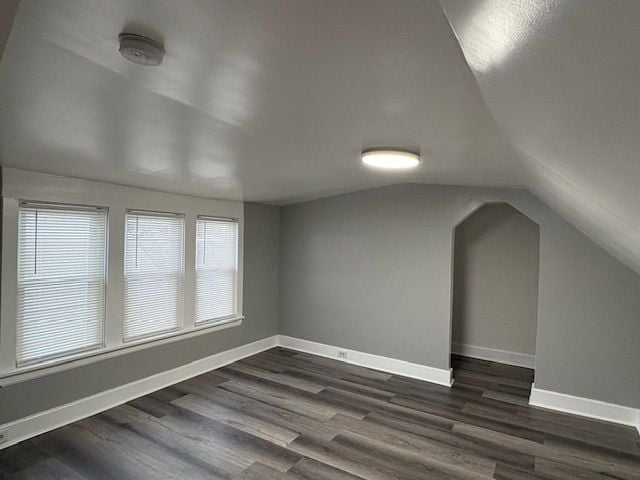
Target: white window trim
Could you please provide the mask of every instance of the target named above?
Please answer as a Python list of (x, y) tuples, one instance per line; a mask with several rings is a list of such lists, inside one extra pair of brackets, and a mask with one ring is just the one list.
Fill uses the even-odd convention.
[[(181, 263), (180, 267), (181, 285), (178, 294), (178, 302), (182, 311), (177, 319), (177, 326), (169, 330), (160, 331), (156, 334), (136, 336), (132, 338), (126, 339), (123, 333), (122, 342), (126, 344), (135, 344), (150, 338), (157, 338), (183, 332), (192, 329), (185, 326), (184, 309), (185, 302), (184, 289), (186, 277), (185, 272), (185, 253), (187, 228), (185, 215), (181, 213), (171, 212), (150, 211), (135, 209), (127, 209), (125, 213), (125, 236), (126, 234), (126, 221), (127, 215), (135, 215), (165, 218), (177, 218), (182, 219), (182, 242), (180, 255)], [(126, 255), (126, 238), (125, 240), (125, 257)], [(126, 271), (124, 282), (126, 283)], [(123, 322), (126, 322), (126, 318), (123, 318)]]
[[(20, 370), (29, 369), (30, 367), (44, 365), (50, 363), (57, 363), (63, 361), (67, 358), (75, 356), (89, 356), (97, 352), (103, 351), (105, 347), (105, 333), (107, 320), (106, 311), (107, 277), (108, 279), (108, 247), (109, 211), (108, 207), (89, 205), (81, 205), (34, 201), (22, 199), (18, 201), (17, 224), (17, 235), (19, 240), (20, 230), (19, 212), (21, 208), (39, 208), (80, 212), (85, 211), (89, 212), (94, 211), (103, 212), (105, 217), (104, 261), (103, 289), (103, 306), (101, 314), (102, 330), (101, 341), (98, 346), (65, 355), (59, 355), (39, 361), (28, 362), (18, 366), (18, 361), (16, 357), (16, 369)], [(16, 316), (16, 331), (17, 329), (17, 314)], [(17, 287), (17, 274), (16, 276), (16, 289)]]
[(242, 324), (244, 317), (239, 316), (229, 320), (211, 325), (209, 324), (197, 327), (189, 331), (175, 332), (151, 338), (147, 338), (136, 342), (128, 342), (120, 346), (98, 350), (94, 350), (88, 353), (79, 354), (17, 369), (15, 372), (0, 377), (0, 388), (29, 380), (68, 370), (137, 351), (167, 344), (238, 326)]
[[(3, 200), (2, 232), (2, 301), (0, 305), (0, 387), (75, 368), (117, 356), (241, 325), (243, 318), (243, 249), (244, 215), (242, 202), (210, 199), (173, 194), (52, 175), (29, 172), (3, 167), (2, 184)], [(16, 330), (18, 215), (19, 199), (35, 199), (34, 203), (68, 204), (73, 206), (98, 205), (108, 208), (107, 225), (107, 281), (105, 305), (106, 311), (104, 348), (18, 368), (16, 364)], [(181, 330), (123, 343), (124, 288), (124, 223), (126, 210), (180, 212), (185, 216), (184, 249), (183, 325)], [(195, 229), (197, 216), (237, 219), (239, 227), (238, 238), (238, 269), (237, 316), (195, 326)]]
[[(237, 316), (237, 313), (228, 316), (212, 318), (198, 322), (194, 313), (194, 321), (195, 327), (205, 327), (208, 325), (214, 325), (228, 320)], [(217, 217), (205, 215), (196, 215), (196, 222), (200, 219), (204, 220), (221, 221), (232, 223), (238, 225), (238, 236), (240, 232), (239, 223), (239, 218), (227, 217)], [(240, 254), (239, 250), (236, 250), (236, 289), (234, 301), (236, 305), (236, 313), (238, 308), (238, 301), (237, 297), (240, 286), (238, 284), (240, 276), (238, 261)], [(194, 269), (197, 269), (197, 258), (194, 264)], [(197, 300), (194, 296), (194, 307)], [(196, 228), (196, 244), (197, 242), (197, 226)], [(238, 242), (237, 249), (239, 249), (240, 242)], [(196, 273), (196, 281), (197, 279), (197, 271)]]

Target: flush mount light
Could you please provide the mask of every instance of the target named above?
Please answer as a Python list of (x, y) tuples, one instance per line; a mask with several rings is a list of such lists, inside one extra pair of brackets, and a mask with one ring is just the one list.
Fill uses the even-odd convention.
[(414, 168), (420, 164), (420, 156), (418, 153), (406, 150), (389, 148), (371, 148), (363, 151), (361, 159), (364, 164), (373, 167), (377, 168), (394, 170)]
[(161, 63), (165, 53), (163, 46), (150, 38), (139, 35), (128, 33), (121, 33), (119, 36), (120, 45), (119, 50), (122, 56), (128, 60), (134, 63), (146, 66), (157, 66)]

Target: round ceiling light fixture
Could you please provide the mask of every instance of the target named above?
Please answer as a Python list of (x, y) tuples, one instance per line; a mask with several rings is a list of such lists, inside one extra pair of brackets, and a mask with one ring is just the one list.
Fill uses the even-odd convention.
[(139, 35), (128, 33), (121, 33), (119, 36), (119, 43), (120, 41), (119, 51), (124, 58), (136, 64), (147, 66), (157, 66), (161, 64), (165, 51), (162, 45), (150, 38)]
[(386, 147), (382, 148), (375, 148), (367, 149), (362, 152), (361, 160), (365, 165), (382, 169), (397, 170), (414, 168), (418, 166), (420, 162), (420, 157), (419, 153), (407, 150)]

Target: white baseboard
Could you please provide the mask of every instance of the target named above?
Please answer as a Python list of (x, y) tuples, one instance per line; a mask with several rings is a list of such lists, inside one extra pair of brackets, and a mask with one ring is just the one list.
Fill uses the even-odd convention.
[[(275, 335), (195, 361), (189, 364), (136, 381), (29, 416), (0, 426), (0, 450), (32, 437), (93, 415), (152, 392), (210, 371), (277, 346), (343, 361), (349, 363), (442, 385), (449, 386), (453, 383), (451, 370), (439, 369), (392, 358), (342, 348), (282, 335)], [(633, 426), (640, 432), (640, 409), (632, 408), (589, 399), (538, 389), (533, 385), (530, 401), (532, 405)], [(346, 353), (346, 358), (338, 358), (338, 351)]]
[(0, 434), (3, 438), (0, 444), (0, 450), (32, 437), (93, 415), (174, 384), (202, 374), (271, 348), (277, 346), (277, 335), (270, 337), (212, 355), (185, 365), (163, 372), (84, 398), (5, 424), (0, 426)]
[(529, 368), (534, 368), (535, 362), (535, 355), (524, 354), (510, 351), (507, 351), (472, 345), (453, 343), (451, 349), (452, 353), (474, 358), (492, 361), (500, 363)]
[(0, 450), (35, 436), (96, 414), (150, 393), (221, 367), (247, 357), (280, 345), (292, 349), (340, 360), (337, 355), (338, 350), (347, 352), (346, 362), (435, 383), (450, 386), (452, 382), (450, 370), (443, 370), (395, 359), (326, 345), (315, 342), (279, 335), (252, 342), (252, 343), (221, 352), (174, 369), (163, 372), (86, 397), (0, 426)]
[(600, 401), (536, 388), (534, 383), (532, 387), (531, 395), (529, 401), (530, 405), (546, 408), (563, 412), (606, 421), (635, 427), (640, 434), (640, 409)]
[[(352, 350), (283, 335), (278, 335), (278, 344), (283, 347), (298, 351), (339, 360), (348, 363), (416, 379), (447, 386), (452, 386), (452, 370), (440, 369), (383, 356)], [(337, 352), (346, 352), (346, 358), (339, 357)]]

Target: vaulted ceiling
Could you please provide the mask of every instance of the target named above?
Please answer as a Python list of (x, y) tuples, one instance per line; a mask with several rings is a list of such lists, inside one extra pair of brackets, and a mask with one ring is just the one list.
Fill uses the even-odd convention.
[(464, 0), (442, 0), (442, 5), (477, 81), (484, 100), (504, 139), (515, 148), (529, 189), (616, 256), (640, 273), (640, 3), (636, 0), (487, 0), (475, 2)]
[[(640, 2), (633, 0), (510, 0), (321, 0), (111, 0), (21, 0), (3, 53), (3, 23), (0, 27), (0, 161), (6, 166), (190, 194), (282, 204), (381, 185), (405, 182), (497, 186), (528, 188), (608, 250), (640, 272), (640, 155)], [(420, 148), (424, 161), (418, 170), (402, 174), (368, 170), (359, 163), (359, 151), (374, 144)], [(160, 68), (145, 68), (126, 62), (117, 52), (117, 36), (123, 29), (163, 40), (168, 54)]]

